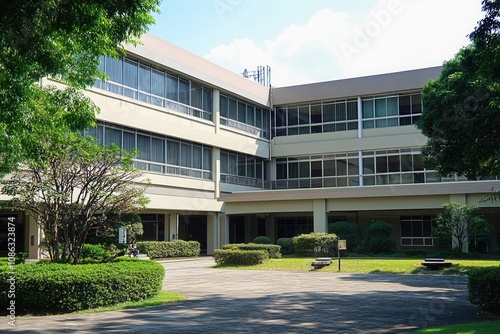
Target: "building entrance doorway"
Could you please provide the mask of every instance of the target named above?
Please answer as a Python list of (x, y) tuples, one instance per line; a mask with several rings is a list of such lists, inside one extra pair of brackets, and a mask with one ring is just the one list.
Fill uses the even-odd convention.
[(179, 215), (179, 223), (178, 238), (182, 240), (189, 241), (195, 241), (200, 242), (201, 254), (207, 254), (207, 216), (201, 215)]

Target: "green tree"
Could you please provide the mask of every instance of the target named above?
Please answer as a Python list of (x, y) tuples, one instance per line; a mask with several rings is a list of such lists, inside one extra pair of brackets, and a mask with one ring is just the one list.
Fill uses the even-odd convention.
[[(41, 93), (37, 85), (42, 78), (50, 76), (55, 77), (73, 87), (81, 89), (93, 84), (96, 77), (102, 77), (98, 70), (99, 55), (117, 56), (120, 43), (137, 43), (139, 38), (154, 21), (152, 13), (159, 11), (160, 0), (132, 0), (124, 1), (94, 0), (82, 1), (60, 0), (0, 0), (0, 176), (10, 172), (27, 156), (25, 148), (37, 143), (35, 137), (26, 135), (31, 132), (34, 106)], [(28, 138), (34, 140), (28, 144)]]
[(435, 237), (442, 241), (450, 241), (449, 246), (454, 250), (462, 251), (466, 242), (471, 243), (478, 237), (484, 236), (489, 234), (491, 228), (485, 219), (477, 214), (478, 207), (474, 205), (469, 205), (454, 202), (443, 204), (444, 212), (438, 215), (436, 221), (436, 226), (433, 230), (433, 237)]
[(357, 246), (357, 241), (359, 237), (360, 233), (358, 226), (344, 221), (339, 221), (334, 223), (328, 224), (328, 233), (333, 233), (337, 235), (338, 239), (346, 240), (348, 251), (352, 251), (356, 250)]
[(48, 86), (43, 88), (35, 87), (33, 91), (36, 95), (31, 113), (32, 132), (23, 135), (29, 156), (24, 158), (22, 167), (7, 178), (0, 181), (1, 192), (14, 198), (5, 204), (12, 208), (24, 211), (32, 215), (43, 232), (50, 256), (53, 261), (71, 261), (78, 264), (82, 249), (89, 232), (104, 230), (113, 225), (124, 215), (137, 214), (147, 203), (144, 193), (144, 187), (135, 185), (142, 173), (132, 168), (132, 153), (123, 152), (115, 145), (104, 147), (98, 144), (91, 138), (84, 138), (78, 131), (83, 125), (93, 121), (97, 107), (86, 96), (72, 88), (62, 90)]
[(437, 80), (430, 80), (423, 88), (423, 99), (424, 111), (418, 122), (417, 126), (429, 140), (422, 150), (428, 167), (438, 170), (441, 175), (448, 175), (456, 172), (466, 176), (471, 180), (500, 174), (500, 76), (499, 14), (499, 1), (483, 0), (483, 6), (486, 16), (470, 36), (472, 43), (460, 50), (454, 58), (444, 63), (442, 72)]
[(382, 221), (374, 221), (367, 227), (363, 241), (363, 245), (368, 252), (379, 253), (391, 253), (395, 251), (396, 245), (395, 241), (391, 237), (394, 228), (392, 224)]

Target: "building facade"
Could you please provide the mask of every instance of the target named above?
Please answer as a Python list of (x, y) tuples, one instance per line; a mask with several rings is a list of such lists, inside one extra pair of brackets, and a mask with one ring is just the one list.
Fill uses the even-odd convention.
[[(152, 185), (146, 192), (151, 202), (141, 216), (144, 228), (143, 240), (195, 240), (201, 243), (202, 253), (209, 254), (226, 243), (249, 242), (261, 234), (275, 240), (304, 233), (327, 231), (329, 222), (347, 221), (358, 225), (362, 231), (374, 220), (384, 220), (394, 225), (393, 237), (400, 249), (433, 247), (431, 233), (434, 219), (445, 203), (453, 201), (481, 206), (481, 212), (496, 229), (484, 243), (484, 251), (498, 252), (500, 240), (499, 204), (480, 201), (500, 186), (499, 180), (468, 181), (462, 177), (442, 178), (434, 171), (425, 169), (420, 150), (427, 140), (414, 125), (422, 111), (421, 88), (430, 79), (439, 77), (440, 67), (287, 87), (269, 88), (231, 72), (151, 35), (145, 35), (141, 46), (127, 46), (125, 55), (120, 60), (101, 57), (101, 70), (110, 77), (106, 82), (97, 81), (86, 93), (101, 109), (98, 127), (85, 132), (106, 144), (114, 143), (125, 149), (138, 149), (136, 166), (144, 170)], [(31, 217), (22, 213), (0, 212), (0, 242), (3, 242), (7, 222), (15, 217), (18, 225), (18, 251), (28, 251), (31, 259), (40, 257), (41, 236)], [(44, 84), (60, 84), (45, 78)]]

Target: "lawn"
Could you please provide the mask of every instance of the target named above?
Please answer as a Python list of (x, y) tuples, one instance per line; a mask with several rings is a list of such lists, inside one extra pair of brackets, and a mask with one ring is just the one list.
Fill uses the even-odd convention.
[(486, 322), (476, 323), (458, 324), (445, 326), (433, 327), (420, 330), (413, 332), (415, 334), (467, 334), (498, 333), (500, 326), (500, 320)]
[[(341, 258), (341, 273), (380, 273), (403, 274), (426, 274), (449, 275), (466, 275), (468, 271), (479, 267), (496, 266), (500, 266), (500, 260), (494, 260), (446, 259), (453, 263), (452, 267), (438, 270), (429, 270), (421, 265), (422, 259), (367, 258)], [(290, 271), (304, 272), (314, 270), (311, 265), (313, 258), (306, 258), (286, 257), (279, 259), (270, 259), (261, 264), (253, 266), (225, 266), (216, 268), (225, 268), (249, 270), (267, 270)], [(338, 273), (338, 260), (334, 257), (332, 264), (316, 271)]]

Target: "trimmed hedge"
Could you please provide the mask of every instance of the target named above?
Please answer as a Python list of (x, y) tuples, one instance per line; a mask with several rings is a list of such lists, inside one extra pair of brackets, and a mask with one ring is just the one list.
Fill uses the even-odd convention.
[(281, 248), (281, 253), (284, 255), (294, 254), (295, 252), (293, 238), (279, 238), (277, 241), (277, 246), (278, 244)]
[(257, 236), (253, 241), (253, 243), (260, 244), (272, 244), (272, 241), (269, 237), (265, 236)]
[(263, 262), (269, 258), (268, 253), (264, 250), (244, 250), (234, 248), (230, 249), (216, 249), (214, 252), (214, 257), (216, 264), (220, 266), (227, 265), (254, 265), (259, 264)]
[[(164, 267), (160, 264), (153, 261), (138, 260), (97, 264), (83, 264), (79, 265), (44, 262), (37, 264), (21, 264), (16, 266), (15, 285), (15, 306), (18, 313), (48, 311), (65, 312), (111, 305), (131, 301), (138, 301), (155, 296), (161, 291), (164, 274)], [(0, 305), (8, 305), (8, 293), (10, 285), (8, 267), (0, 267)]]
[(478, 305), (480, 309), (493, 313), (500, 314), (500, 267), (487, 267), (483, 268), (479, 268), (469, 273), (468, 290), (469, 294), (468, 299), (472, 304)]
[(229, 249), (252, 250), (262, 250), (267, 252), (269, 258), (281, 258), (281, 247), (278, 245), (274, 245), (249, 243), (247, 244), (226, 244), (222, 246), (222, 249)]
[(334, 233), (330, 234), (323, 232), (315, 232), (317, 233), (302, 234), (293, 238), (294, 242), (294, 246), (296, 254), (300, 256), (332, 256), (337, 254), (337, 237)]
[(151, 258), (187, 257), (194, 257), (199, 255), (201, 250), (199, 242), (195, 241), (174, 240), (172, 241), (149, 241), (137, 242), (137, 246), (140, 253), (146, 254)]

